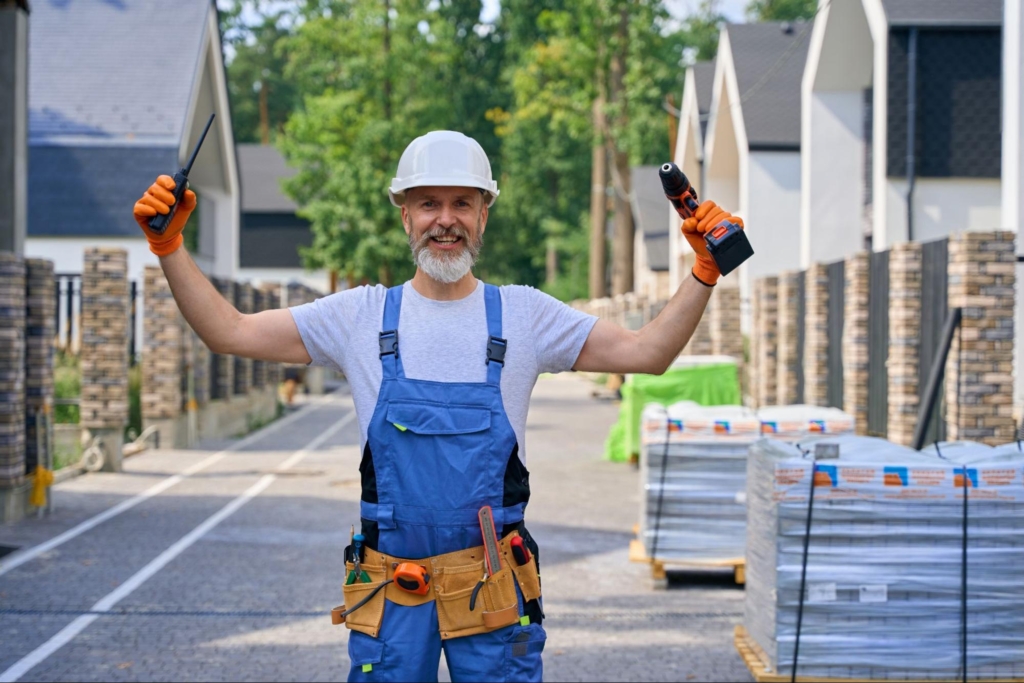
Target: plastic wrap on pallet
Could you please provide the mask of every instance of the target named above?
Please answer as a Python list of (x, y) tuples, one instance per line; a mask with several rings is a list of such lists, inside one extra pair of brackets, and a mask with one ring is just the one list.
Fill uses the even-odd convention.
[(757, 414), (762, 426), (763, 436), (789, 441), (794, 441), (810, 436), (853, 434), (855, 426), (855, 421), (853, 416), (837, 408), (797, 404), (796, 405), (762, 407)]
[(917, 452), (876, 438), (842, 437), (788, 444), (766, 438), (753, 445), (748, 465), (748, 526), (745, 607), (745, 629), (765, 653), (773, 673), (791, 676), (812, 462), (808, 454), (818, 442), (838, 444), (839, 458), (817, 461), (798, 667), (799, 676), (832, 678), (950, 680), (961, 676), (961, 584), (963, 529), (963, 485), (968, 484), (967, 581), (967, 674), (970, 679), (1024, 678), (1024, 582), (1018, 568), (1024, 564), (1024, 455), (1015, 445), (991, 449), (939, 443), (947, 458), (940, 457), (933, 448)]
[(745, 499), (746, 459), (749, 446), (760, 435), (760, 423), (753, 412), (739, 406), (703, 407), (691, 402), (681, 402), (666, 408), (652, 404), (646, 407), (642, 416), (642, 433), (640, 534), (647, 556), (662, 560), (704, 562), (742, 559), (744, 552), (746, 517)]

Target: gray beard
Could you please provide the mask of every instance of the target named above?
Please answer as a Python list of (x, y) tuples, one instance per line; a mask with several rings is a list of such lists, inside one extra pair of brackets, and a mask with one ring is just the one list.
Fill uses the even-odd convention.
[[(410, 244), (414, 264), (432, 279), (444, 284), (451, 284), (457, 282), (467, 275), (475, 264), (482, 244), (482, 238), (473, 239), (461, 229), (454, 230), (434, 230), (426, 232), (417, 242), (410, 236)], [(463, 248), (456, 254), (435, 254), (430, 250), (429, 241), (432, 237), (441, 236), (455, 234), (462, 238)]]

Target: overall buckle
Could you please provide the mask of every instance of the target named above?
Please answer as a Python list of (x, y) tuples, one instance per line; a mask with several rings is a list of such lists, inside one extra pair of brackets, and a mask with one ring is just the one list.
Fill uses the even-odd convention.
[(503, 368), (507, 347), (507, 340), (502, 338), (491, 336), (488, 341), (487, 350), (487, 363), (494, 362), (499, 363)]
[(379, 334), (379, 358), (389, 355), (397, 355), (398, 351), (398, 334), (397, 330), (392, 330), (384, 331)]

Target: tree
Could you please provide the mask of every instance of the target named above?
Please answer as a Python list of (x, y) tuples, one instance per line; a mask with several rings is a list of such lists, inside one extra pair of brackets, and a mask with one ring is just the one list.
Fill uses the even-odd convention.
[[(293, 83), (284, 76), (288, 58), (284, 48), (291, 31), (290, 27), (296, 18), (295, 8), (263, 7), (264, 3), (241, 0), (233, 0), (232, 5), (221, 12), (222, 32), (226, 43), (233, 55), (227, 68), (228, 91), (231, 103), (232, 124), (236, 141), (270, 143), (272, 135), (280, 131), (298, 102), (298, 94)], [(247, 7), (251, 10), (257, 10), (255, 23), (246, 23), (244, 11)], [(261, 8), (266, 12), (258, 14)]]
[(746, 9), (747, 16), (752, 21), (790, 21), (798, 19), (810, 19), (816, 14), (818, 0), (751, 0)]

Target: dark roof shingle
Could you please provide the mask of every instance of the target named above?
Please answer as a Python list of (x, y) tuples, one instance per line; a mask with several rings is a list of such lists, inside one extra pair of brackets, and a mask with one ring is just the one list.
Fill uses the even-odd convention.
[(693, 68), (696, 96), (701, 128), (701, 135), (704, 136), (706, 132), (707, 121), (713, 95), (713, 85), (715, 69), (715, 61), (711, 60), (694, 64)]
[(648, 266), (655, 271), (663, 271), (668, 269), (668, 240), (670, 225), (670, 205), (665, 197), (658, 172), (659, 166), (639, 166), (631, 168), (631, 200), (636, 231), (641, 233), (647, 250)]
[(881, 0), (890, 26), (993, 26), (1002, 24), (1003, 16), (1003, 0)]
[(730, 24), (725, 28), (728, 32), (748, 143), (751, 148), (800, 149), (800, 89), (812, 26), (806, 22), (766, 22), (755, 24)]
[(295, 175), (297, 171), (288, 165), (280, 152), (274, 146), (248, 143), (236, 144), (241, 186), (242, 212), (275, 212), (294, 213), (298, 208), (295, 202), (283, 193), (280, 184), (281, 180)]

